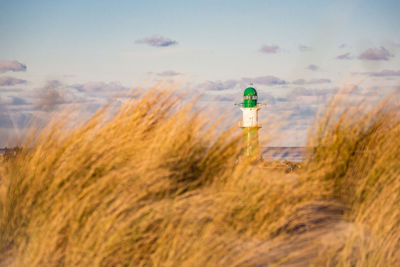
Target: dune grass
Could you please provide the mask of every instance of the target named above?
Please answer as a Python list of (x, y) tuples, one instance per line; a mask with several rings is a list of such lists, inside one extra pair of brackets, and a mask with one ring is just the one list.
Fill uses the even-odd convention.
[(71, 130), (68, 126), (68, 117), (54, 122), (39, 134), (32, 135), (26, 140), (25, 149), (16, 158), (0, 164), (0, 265), (7, 266), (263, 266), (285, 264), (308, 266), (313, 264), (331, 266), (395, 266), (400, 264), (400, 165), (400, 113), (396, 104), (386, 99), (372, 108), (349, 105), (339, 113), (335, 112), (338, 103), (334, 101), (310, 133), (307, 157), (302, 167), (290, 174), (265, 167), (265, 163), (242, 157), (241, 137), (235, 128), (221, 132), (218, 128), (218, 121), (210, 125), (207, 113), (195, 111), (192, 102), (182, 106), (180, 97), (165, 91), (153, 91), (148, 94), (128, 101), (116, 110), (110, 106), (106, 106), (84, 124)]

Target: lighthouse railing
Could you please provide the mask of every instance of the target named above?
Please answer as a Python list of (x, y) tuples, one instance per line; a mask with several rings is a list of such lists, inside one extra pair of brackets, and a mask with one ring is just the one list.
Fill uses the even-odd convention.
[[(266, 103), (259, 103), (255, 106), (251, 108), (260, 108), (267, 105)], [(243, 107), (244, 107), (244, 103), (235, 103), (234, 105), (236, 106)]]
[(254, 123), (250, 125), (244, 124), (243, 121), (241, 121), (238, 123), (239, 127), (244, 128), (262, 128), (262, 124), (257, 122), (258, 123)]

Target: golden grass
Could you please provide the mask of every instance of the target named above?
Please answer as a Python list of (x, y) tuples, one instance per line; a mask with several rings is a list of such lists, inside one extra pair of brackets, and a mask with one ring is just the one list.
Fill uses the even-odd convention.
[(39, 134), (30, 136), (23, 147), (28, 148), (15, 158), (0, 165), (0, 265), (11, 266), (261, 266), (285, 264), (307, 266), (311, 264), (353, 266), (395, 266), (400, 264), (400, 183), (399, 176), (400, 128), (398, 107), (387, 100), (371, 109), (350, 106), (340, 114), (334, 113), (335, 101), (309, 136), (309, 152), (305, 163), (292, 174), (266, 167), (264, 163), (241, 157), (241, 139), (234, 128), (221, 133), (218, 129), (218, 122), (210, 126), (207, 114), (194, 111), (193, 104), (180, 105), (181, 99), (171, 93), (153, 91), (147, 95), (130, 100), (115, 111), (111, 106), (106, 107), (81, 126), (69, 130), (67, 117), (51, 124)]

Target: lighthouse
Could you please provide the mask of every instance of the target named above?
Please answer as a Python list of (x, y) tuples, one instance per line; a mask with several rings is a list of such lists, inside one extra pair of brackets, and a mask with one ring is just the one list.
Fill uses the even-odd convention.
[(243, 96), (243, 102), (235, 105), (240, 106), (243, 114), (243, 118), (239, 125), (243, 132), (245, 152), (246, 156), (251, 156), (256, 158), (260, 157), (258, 147), (259, 143), (258, 138), (258, 130), (262, 127), (258, 122), (258, 112), (261, 108), (262, 104), (258, 103), (258, 96), (256, 90), (251, 83), (244, 91)]

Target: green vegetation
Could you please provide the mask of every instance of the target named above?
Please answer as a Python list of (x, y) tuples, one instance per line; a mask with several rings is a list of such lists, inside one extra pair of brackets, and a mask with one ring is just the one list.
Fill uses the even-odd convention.
[(86, 123), (71, 130), (67, 127), (68, 119), (52, 123), (38, 135), (31, 135), (23, 146), (31, 148), (0, 165), (0, 266), (263, 266), (283, 264), (341, 266), (399, 266), (400, 259), (400, 113), (396, 105), (387, 100), (369, 109), (350, 105), (339, 113), (335, 111), (339, 104), (335, 100), (309, 136), (309, 149), (307, 159), (295, 171), (288, 174), (261, 162), (253, 162), (241, 157), (241, 139), (236, 128), (221, 133), (216, 128), (218, 123), (209, 126), (206, 114), (193, 111), (193, 103), (178, 108), (179, 98), (167, 92), (153, 92), (145, 96), (130, 100), (116, 111), (109, 106), (102, 109)]

